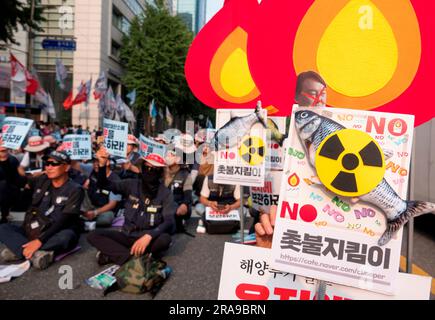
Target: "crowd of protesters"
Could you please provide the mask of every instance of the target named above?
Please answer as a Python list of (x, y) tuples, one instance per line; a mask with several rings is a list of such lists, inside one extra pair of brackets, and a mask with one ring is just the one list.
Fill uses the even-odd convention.
[[(186, 133), (175, 136), (160, 134), (153, 138), (156, 142), (166, 145), (167, 149), (165, 156), (155, 153), (142, 156), (139, 147), (139, 139), (132, 135), (128, 136), (127, 158), (111, 157), (102, 142), (102, 130), (83, 128), (79, 126), (70, 127), (40, 122), (34, 125), (20, 150), (7, 150), (0, 139), (0, 199), (1, 209), (0, 242), (7, 247), (0, 252), (3, 262), (14, 262), (26, 259), (31, 261), (33, 266), (39, 269), (46, 269), (53, 261), (56, 256), (72, 250), (77, 246), (81, 233), (88, 231), (86, 240), (97, 249), (97, 262), (101, 265), (112, 263), (122, 265), (132, 257), (149, 253), (160, 258), (171, 245), (174, 233), (184, 233), (194, 236), (186, 231), (185, 225), (194, 210), (204, 219), (204, 206), (211, 206), (218, 211), (227, 212), (240, 206), (240, 201), (234, 198), (225, 200), (223, 207), (218, 207), (219, 195), (213, 181), (213, 157), (207, 142), (207, 133), (205, 129), (200, 130), (193, 136)], [(62, 147), (63, 136), (70, 134), (90, 134), (92, 143), (92, 160), (71, 160)], [(25, 222), (20, 226), (11, 222), (10, 211), (26, 211)], [(197, 232), (203, 233), (201, 221)]]

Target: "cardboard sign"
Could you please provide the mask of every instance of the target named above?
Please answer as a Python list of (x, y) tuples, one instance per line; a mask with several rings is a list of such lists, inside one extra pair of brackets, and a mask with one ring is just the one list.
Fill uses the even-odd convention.
[[(277, 269), (304, 276), (388, 294), (395, 294), (395, 284), (399, 267), (402, 238), (402, 229), (386, 245), (378, 246), (378, 241), (386, 229), (386, 220), (384, 211), (373, 200), (363, 196), (355, 203), (356, 199), (340, 196), (328, 190), (324, 184), (317, 184), (315, 177), (319, 175), (318, 162), (314, 168), (315, 153), (322, 149), (319, 141), (333, 138), (340, 140), (335, 133), (345, 128), (358, 130), (367, 133), (371, 137), (373, 150), (367, 153), (364, 147), (359, 153), (360, 160), (356, 168), (347, 167), (345, 160), (358, 141), (342, 141), (333, 151), (339, 150), (336, 155), (328, 156), (336, 159), (331, 161), (326, 171), (336, 177), (333, 184), (341, 188), (347, 188), (346, 184), (359, 186), (362, 179), (378, 169), (372, 159), (366, 159), (366, 155), (372, 156), (378, 152), (389, 156), (383, 156), (386, 170), (384, 174), (385, 184), (375, 190), (379, 198), (393, 205), (402, 204), (407, 195), (408, 180), (413, 134), (413, 116), (353, 110), (324, 108), (301, 108), (295, 107), (291, 119), (284, 172), (281, 184), (280, 198), (274, 235), (271, 265)], [(398, 198), (388, 191), (390, 187), (397, 193)], [(296, 124), (302, 132), (301, 137), (296, 129)], [(328, 138), (326, 133), (334, 132)], [(343, 174), (347, 179), (339, 179)], [(400, 213), (401, 208), (393, 209)], [(317, 134), (324, 135), (322, 140)]]
[(3, 122), (2, 131), (2, 135), (3, 145), (7, 148), (11, 149), (16, 150), (20, 148), (30, 129), (33, 123), (33, 120), (26, 119), (22, 118), (11, 117), (7, 117)]
[(266, 175), (265, 182), (263, 187), (250, 187), (250, 194), (252, 202), (252, 207), (257, 210), (261, 212), (270, 212), (270, 207), (273, 205), (278, 206), (279, 195), (281, 183), (281, 178), (283, 175), (283, 171), (269, 171)]
[[(271, 250), (257, 247), (230, 243), (226, 243), (223, 258), (218, 299), (223, 300), (312, 300), (316, 297), (318, 285), (316, 280), (273, 269), (270, 265)], [(393, 295), (384, 295), (363, 290), (331, 283), (327, 283), (325, 299), (330, 300), (430, 300), (431, 278), (402, 273), (397, 275), (397, 292)]]
[(145, 157), (152, 153), (157, 154), (158, 154), (164, 158), (165, 158), (167, 149), (166, 145), (158, 143), (155, 141), (151, 139), (147, 138), (141, 134), (140, 137), (140, 150), (139, 150), (142, 157)]
[(240, 218), (239, 211), (235, 210), (230, 211), (228, 214), (224, 214), (217, 212), (216, 212), (209, 207), (206, 207), (206, 220), (211, 221), (240, 221)]
[(126, 158), (127, 154), (128, 125), (127, 123), (105, 119), (104, 119), (103, 123), (103, 127), (104, 145), (111, 156), (117, 156), (122, 158)]
[(72, 160), (88, 160), (92, 158), (91, 135), (66, 135), (63, 140), (62, 146), (65, 152), (67, 152)]
[[(267, 148), (267, 131), (259, 121), (254, 109), (232, 110), (219, 109), (217, 112), (217, 126), (218, 130), (213, 140), (214, 146), (216, 149), (214, 171), (214, 182), (221, 184), (251, 186), (256, 186), (260, 187), (264, 185)], [(267, 113), (264, 109), (260, 111), (260, 115), (264, 122), (267, 122)]]

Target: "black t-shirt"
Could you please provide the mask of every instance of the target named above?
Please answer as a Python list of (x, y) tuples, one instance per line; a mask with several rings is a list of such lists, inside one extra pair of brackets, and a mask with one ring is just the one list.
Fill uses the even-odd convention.
[(0, 161), (0, 181), (5, 180), (8, 185), (15, 185), (18, 183), (19, 175), (18, 170), (19, 164), (18, 160), (14, 157), (10, 155), (9, 155), (7, 159), (4, 161)]

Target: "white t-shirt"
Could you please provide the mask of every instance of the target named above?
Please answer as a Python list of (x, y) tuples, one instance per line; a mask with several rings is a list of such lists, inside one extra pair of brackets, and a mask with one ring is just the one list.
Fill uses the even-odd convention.
[[(204, 198), (209, 198), (210, 194), (210, 191), (208, 185), (208, 176), (206, 176), (203, 182), (203, 185), (201, 191), (201, 196), (206, 197)], [(238, 200), (240, 199), (240, 185), (237, 185), (234, 191), (234, 195), (233, 193), (235, 199)]]

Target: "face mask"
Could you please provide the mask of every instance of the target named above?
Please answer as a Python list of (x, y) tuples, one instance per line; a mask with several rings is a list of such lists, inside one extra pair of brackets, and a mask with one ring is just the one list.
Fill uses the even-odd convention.
[(154, 197), (157, 193), (158, 188), (160, 184), (160, 179), (162, 176), (162, 169), (158, 168), (154, 168), (145, 166), (143, 167), (142, 176), (142, 180), (143, 184), (144, 192), (148, 194), (152, 197)]

